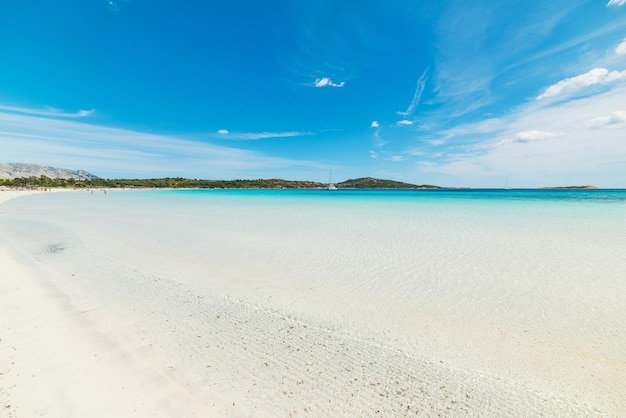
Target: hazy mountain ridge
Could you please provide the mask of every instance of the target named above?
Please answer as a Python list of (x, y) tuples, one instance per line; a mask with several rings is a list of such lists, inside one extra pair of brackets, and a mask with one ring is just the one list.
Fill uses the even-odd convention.
[(27, 163), (0, 163), (0, 178), (10, 179), (11, 178), (27, 178), (33, 176), (37, 177), (44, 176), (51, 178), (65, 179), (86, 180), (97, 179), (98, 177), (84, 170), (73, 170)]

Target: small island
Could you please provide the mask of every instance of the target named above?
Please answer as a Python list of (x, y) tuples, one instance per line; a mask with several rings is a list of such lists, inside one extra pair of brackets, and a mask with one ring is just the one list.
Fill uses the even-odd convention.
[(548, 187), (544, 187), (541, 189), (556, 190), (568, 190), (572, 189), (577, 190), (593, 190), (598, 189), (598, 187), (593, 185), (585, 185), (583, 186), (566, 186)]
[(390, 180), (387, 180), (369, 177), (352, 179), (336, 184), (337, 188), (347, 188), (362, 189), (366, 188), (373, 189), (439, 189), (442, 187), (431, 185), (418, 185)]

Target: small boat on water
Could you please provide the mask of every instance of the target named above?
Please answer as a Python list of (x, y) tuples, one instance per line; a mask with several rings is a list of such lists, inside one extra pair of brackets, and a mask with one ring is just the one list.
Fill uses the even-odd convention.
[(328, 185), (327, 186), (327, 190), (337, 190), (337, 188), (335, 184), (331, 182), (332, 176), (332, 170), (329, 175)]

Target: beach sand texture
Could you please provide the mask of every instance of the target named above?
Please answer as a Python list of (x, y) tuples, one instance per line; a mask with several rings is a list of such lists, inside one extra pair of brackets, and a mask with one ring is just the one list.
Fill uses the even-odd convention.
[[(603, 209), (592, 214), (562, 206), (542, 208), (524, 203), (502, 215), (501, 207), (441, 206), (377, 202), (369, 204), (268, 197), (247, 205), (250, 198), (218, 194), (211, 198), (146, 192), (40, 194), (0, 204), (0, 310), (0, 404), (2, 416), (506, 416), (622, 416), (626, 406), (626, 308), (624, 304), (626, 265), (622, 258), (626, 238), (624, 210)], [(380, 220), (380, 214), (392, 210), (394, 219)]]

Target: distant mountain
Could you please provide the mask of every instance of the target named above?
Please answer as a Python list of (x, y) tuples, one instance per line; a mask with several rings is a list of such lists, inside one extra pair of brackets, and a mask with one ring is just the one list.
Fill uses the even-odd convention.
[(98, 177), (84, 170), (72, 170), (47, 166), (43, 166), (35, 164), (21, 163), (0, 163), (0, 179), (19, 178), (25, 178), (33, 176), (37, 177), (44, 176), (51, 178), (67, 179), (86, 180), (97, 179)]
[(350, 179), (335, 185), (339, 188), (358, 188), (391, 189), (436, 189), (440, 188), (439, 186), (427, 185), (418, 185), (407, 183), (390, 180), (379, 179), (370, 177), (364, 177), (366, 178)]

